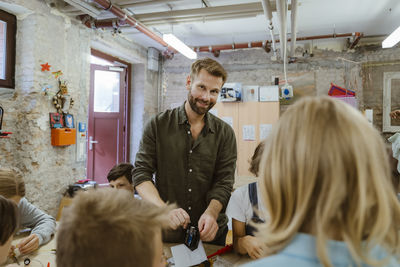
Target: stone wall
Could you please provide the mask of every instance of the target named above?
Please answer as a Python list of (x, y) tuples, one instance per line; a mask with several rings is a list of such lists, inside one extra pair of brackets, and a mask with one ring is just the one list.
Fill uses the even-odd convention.
[[(141, 132), (141, 121), (157, 112), (157, 90), (158, 74), (147, 70), (147, 50), (120, 36), (113, 36), (107, 31), (88, 29), (78, 21), (74, 21), (46, 5), (43, 0), (5, 0), (0, 7), (11, 13), (17, 14), (16, 82), (15, 90), (0, 89), (0, 104), (5, 110), (3, 129), (13, 132), (10, 139), (0, 139), (0, 167), (15, 167), (21, 171), (25, 179), (27, 190), (27, 198), (36, 205), (54, 216), (58, 209), (59, 201), (68, 184), (85, 177), (86, 173), (86, 162), (76, 162), (76, 146), (60, 147), (53, 147), (50, 143), (49, 112), (56, 112), (50, 100), (41, 92), (42, 84), (47, 81), (56, 82), (49, 78), (49, 73), (42, 72), (40, 65), (48, 61), (52, 67), (52, 71), (59, 70), (63, 72), (62, 78), (68, 82), (69, 94), (76, 100), (71, 112), (77, 121), (87, 121), (87, 114), (90, 80), (90, 49), (93, 47), (132, 63), (133, 69), (132, 76), (139, 78), (133, 81), (131, 92), (131, 103), (142, 103), (132, 106), (131, 125), (132, 131), (131, 152), (136, 149), (137, 139), (141, 137), (133, 132), (133, 128)], [(134, 127), (134, 123), (138, 123), (140, 127)], [(52, 90), (56, 90), (55, 82)]]

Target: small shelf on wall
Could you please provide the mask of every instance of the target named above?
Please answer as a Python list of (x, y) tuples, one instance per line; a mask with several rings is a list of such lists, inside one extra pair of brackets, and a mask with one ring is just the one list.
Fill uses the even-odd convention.
[(68, 146), (76, 143), (76, 129), (74, 128), (52, 128), (51, 131), (51, 144), (54, 146)]

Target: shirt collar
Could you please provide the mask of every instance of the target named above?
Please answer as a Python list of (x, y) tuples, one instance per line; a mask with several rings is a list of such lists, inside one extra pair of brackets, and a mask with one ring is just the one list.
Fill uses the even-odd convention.
[[(207, 112), (204, 117), (206, 131), (213, 133), (215, 133), (215, 121), (214, 123), (215, 118), (208, 112)], [(178, 108), (178, 124), (182, 124), (189, 123), (185, 109), (185, 105), (186, 101)]]

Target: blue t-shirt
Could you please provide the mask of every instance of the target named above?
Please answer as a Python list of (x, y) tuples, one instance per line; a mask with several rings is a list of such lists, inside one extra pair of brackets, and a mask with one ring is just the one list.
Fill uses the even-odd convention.
[[(316, 238), (313, 236), (308, 234), (298, 233), (289, 245), (276, 254), (266, 257), (245, 265), (245, 267), (293, 266), (300, 267), (319, 267), (323, 266), (318, 259), (316, 249)], [(331, 260), (331, 264), (336, 267), (344, 267), (357, 266), (353, 259), (345, 242), (330, 240), (327, 243), (327, 251)], [(373, 258), (377, 260), (386, 258), (387, 253), (381, 248), (376, 248), (371, 251)], [(389, 267), (400, 267), (400, 262), (398, 258), (397, 261), (394, 257), (390, 257), (388, 262), (382, 266)], [(370, 265), (364, 264), (360, 266), (365, 267)]]

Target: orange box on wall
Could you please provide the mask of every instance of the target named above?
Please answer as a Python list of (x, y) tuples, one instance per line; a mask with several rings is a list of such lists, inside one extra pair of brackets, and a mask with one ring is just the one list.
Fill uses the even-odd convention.
[(51, 131), (51, 144), (54, 146), (64, 146), (71, 145), (76, 143), (76, 129), (72, 128), (52, 128)]

